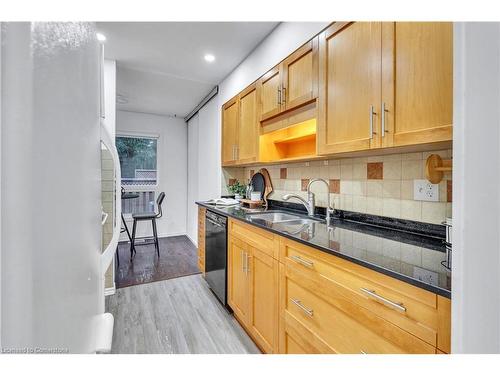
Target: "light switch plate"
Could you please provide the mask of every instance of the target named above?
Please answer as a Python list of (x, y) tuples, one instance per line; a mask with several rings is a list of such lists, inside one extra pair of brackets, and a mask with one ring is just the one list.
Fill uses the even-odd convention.
[(433, 184), (426, 180), (414, 180), (414, 200), (439, 202), (439, 184)]

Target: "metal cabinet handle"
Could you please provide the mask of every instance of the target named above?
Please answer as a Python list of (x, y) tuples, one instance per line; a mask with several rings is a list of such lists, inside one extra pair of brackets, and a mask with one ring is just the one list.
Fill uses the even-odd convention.
[(371, 297), (381, 302), (387, 306), (401, 312), (406, 312), (406, 308), (404, 307), (402, 303), (399, 303), (391, 301), (377, 294), (374, 290), (370, 290), (365, 288), (360, 288), (361, 291)]
[(386, 132), (388, 132), (385, 128), (385, 113), (389, 111), (385, 108), (385, 102), (382, 102), (381, 109), (381, 136), (384, 137)]
[(360, 353), (361, 354), (367, 354), (365, 351), (361, 350)]
[(245, 254), (243, 250), (241, 251), (242, 265), (242, 272), (245, 272), (245, 259), (244, 254)]
[(283, 105), (286, 104), (286, 89), (283, 85), (282, 90), (282, 103)]
[(249, 262), (252, 256), (248, 255), (248, 252), (246, 255), (246, 274), (250, 273), (250, 267)]
[(370, 105), (370, 113), (369, 122), (370, 130), (369, 128), (370, 134), (370, 139), (373, 139), (373, 134), (377, 134), (374, 132), (373, 117), (375, 114), (376, 116), (376, 112), (374, 112), (374, 106), (372, 105)]
[(281, 105), (281, 101), (282, 95), (280, 87), (277, 87), (277, 105), (279, 106)]
[(296, 299), (290, 298), (291, 302), (292, 302), (302, 310), (308, 315), (311, 317), (313, 316), (313, 310), (311, 309), (306, 308), (301, 302), (301, 301)]
[(313, 268), (314, 264), (314, 263), (308, 260), (304, 259), (299, 256), (295, 255), (293, 255), (289, 258), (296, 262), (307, 267), (312, 268)]

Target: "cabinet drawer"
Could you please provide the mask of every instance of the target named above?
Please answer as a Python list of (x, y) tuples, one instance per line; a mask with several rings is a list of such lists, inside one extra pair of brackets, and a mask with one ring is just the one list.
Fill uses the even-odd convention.
[(252, 246), (278, 260), (279, 244), (279, 237), (270, 232), (242, 222), (230, 219), (229, 222), (229, 232), (231, 236), (242, 240)]
[(309, 341), (316, 343), (313, 347), (320, 352), (355, 353), (424, 353), (431, 354), (435, 353), (435, 348), (398, 327), (377, 316), (370, 311), (353, 303), (349, 299), (338, 296), (333, 296), (337, 306), (331, 304), (301, 284), (302, 277), (299, 272), (295, 274), (287, 272), (283, 278), (285, 283), (283, 297), (285, 327), (294, 326), (298, 329), (310, 331), (305, 337), (309, 337)]
[(282, 354), (337, 354), (337, 352), (322, 339), (289, 313), (285, 311), (283, 322), (284, 326), (284, 332), (280, 352)]
[(438, 321), (437, 296), (433, 293), (429, 292), (347, 261), (301, 244), (281, 238), (280, 261), (284, 264), (287, 274), (296, 274), (301, 276), (299, 283), (331, 303), (338, 304), (341, 309), (348, 312), (356, 305), (356, 310), (361, 310), (366, 314), (386, 321), (414, 335), (435, 347), (438, 346)]

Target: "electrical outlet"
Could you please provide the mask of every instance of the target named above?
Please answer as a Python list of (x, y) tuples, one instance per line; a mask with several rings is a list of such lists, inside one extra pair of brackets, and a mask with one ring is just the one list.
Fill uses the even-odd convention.
[(433, 201), (435, 202), (439, 201), (439, 184), (433, 184), (426, 180), (414, 180), (414, 200), (427, 201)]
[(437, 286), (438, 284), (438, 273), (414, 266), (413, 269), (413, 277), (419, 280), (427, 283), (433, 285)]

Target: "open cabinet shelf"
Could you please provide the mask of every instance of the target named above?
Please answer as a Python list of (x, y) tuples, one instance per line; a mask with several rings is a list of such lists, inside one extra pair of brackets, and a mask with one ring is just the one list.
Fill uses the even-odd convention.
[(273, 162), (309, 158), (313, 158), (317, 156), (316, 149), (316, 119), (314, 118), (297, 124), (262, 134), (260, 137), (260, 162)]
[(275, 140), (274, 143), (276, 145), (287, 144), (297, 142), (306, 142), (313, 141), (315, 142), (316, 137), (316, 133), (312, 133), (310, 134), (298, 135), (289, 137), (287, 138)]

